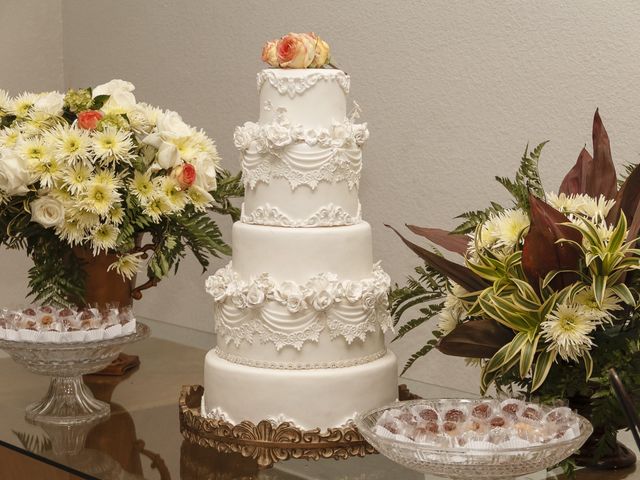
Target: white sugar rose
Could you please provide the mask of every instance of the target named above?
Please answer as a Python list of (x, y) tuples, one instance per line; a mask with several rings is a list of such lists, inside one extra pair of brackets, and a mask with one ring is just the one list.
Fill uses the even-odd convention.
[(345, 124), (333, 124), (331, 131), (331, 145), (335, 147), (342, 147), (346, 142), (349, 137), (349, 130)]
[(135, 109), (136, 105), (135, 95), (132, 92), (136, 89), (132, 83), (118, 79), (114, 79), (104, 84), (99, 85), (92, 89), (92, 98), (108, 94), (109, 98), (102, 107), (102, 111), (108, 114), (125, 114)]
[(318, 142), (318, 133), (315, 129), (311, 128), (306, 131), (305, 137), (305, 141), (309, 146), (313, 146), (317, 144)]
[(239, 150), (247, 150), (250, 146), (253, 139), (252, 133), (253, 129), (251, 125), (248, 125), (252, 122), (246, 122), (243, 126), (239, 126), (235, 128), (234, 135), (234, 146)]
[(356, 145), (360, 146), (364, 144), (369, 137), (369, 132), (367, 128), (367, 123), (361, 124), (356, 124), (352, 126), (353, 131), (353, 135)]
[(7, 149), (0, 149), (0, 191), (7, 195), (19, 195), (27, 193), (29, 190), (28, 186), (31, 182), (31, 175), (29, 174), (28, 163), (26, 159), (16, 154), (13, 150)]
[(363, 294), (362, 299), (362, 301), (363, 305), (366, 310), (372, 310), (376, 307), (377, 297), (375, 293), (371, 291), (367, 291)]
[(61, 202), (50, 196), (45, 196), (30, 202), (31, 216), (32, 221), (36, 222), (47, 228), (49, 228), (61, 225), (64, 220), (64, 208)]
[(305, 300), (305, 294), (299, 286), (293, 282), (286, 281), (281, 284), (279, 288), (275, 293), (275, 299), (280, 303), (285, 305), (289, 312), (296, 313), (307, 308), (307, 304)]
[(246, 295), (246, 299), (248, 307), (257, 307), (263, 304), (266, 298), (265, 292), (260, 288), (261, 287), (254, 282), (249, 288)]
[(318, 311), (323, 311), (327, 309), (331, 306), (334, 301), (335, 297), (331, 291), (324, 289), (326, 290), (321, 290), (317, 292), (313, 298), (312, 303), (313, 308)]
[(330, 134), (329, 131), (325, 129), (320, 129), (317, 135), (317, 142), (320, 146), (324, 147), (328, 147), (331, 146), (332, 139)]
[(292, 141), (289, 128), (282, 126), (278, 124), (272, 124), (264, 127), (267, 141), (270, 145), (275, 148), (281, 148), (291, 143)]
[(34, 103), (33, 110), (55, 116), (61, 115), (62, 113), (64, 101), (64, 94), (54, 91), (40, 94)]
[(216, 274), (209, 277), (207, 280), (205, 285), (207, 293), (208, 293), (213, 297), (215, 302), (223, 302), (226, 298), (226, 283), (222, 276)]
[(359, 302), (362, 297), (363, 291), (362, 283), (357, 281), (345, 281), (343, 285), (345, 297), (349, 303), (355, 303)]

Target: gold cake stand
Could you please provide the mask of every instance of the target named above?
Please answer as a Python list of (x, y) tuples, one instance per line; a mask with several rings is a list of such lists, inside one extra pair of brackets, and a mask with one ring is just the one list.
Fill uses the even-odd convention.
[[(236, 453), (255, 460), (259, 468), (268, 468), (280, 461), (295, 459), (315, 460), (332, 458), (337, 460), (352, 457), (360, 457), (377, 452), (361, 435), (353, 424), (338, 428), (332, 428), (322, 431), (318, 428), (304, 431), (287, 421), (276, 425), (269, 420), (263, 420), (256, 424), (247, 420), (235, 425), (220, 419), (205, 418), (201, 414), (201, 404), (204, 388), (199, 385), (187, 385), (182, 388), (179, 405), (180, 432), (190, 444), (212, 449), (221, 453)], [(410, 393), (406, 385), (399, 385), (399, 400), (408, 400), (421, 398)]]

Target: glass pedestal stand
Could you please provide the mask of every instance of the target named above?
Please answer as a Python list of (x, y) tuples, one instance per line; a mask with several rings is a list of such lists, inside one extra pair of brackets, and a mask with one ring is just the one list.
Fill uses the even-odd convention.
[(39, 424), (66, 425), (83, 424), (106, 417), (110, 410), (109, 405), (96, 399), (83, 381), (82, 375), (96, 372), (108, 366), (119, 354), (126, 345), (145, 339), (150, 335), (150, 329), (138, 321), (135, 333), (111, 339), (88, 342), (66, 343), (42, 343), (18, 341), (0, 340), (0, 349), (5, 350), (15, 361), (34, 373), (51, 377), (49, 388), (44, 398), (40, 401), (26, 407), (26, 417), (28, 421)]

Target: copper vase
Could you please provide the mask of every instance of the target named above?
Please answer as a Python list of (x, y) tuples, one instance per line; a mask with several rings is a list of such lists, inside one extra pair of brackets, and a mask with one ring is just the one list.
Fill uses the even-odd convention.
[(100, 253), (96, 256), (88, 249), (76, 246), (73, 250), (74, 255), (82, 261), (85, 274), (85, 294), (83, 299), (79, 299), (74, 302), (81, 306), (90, 305), (97, 305), (100, 307), (104, 307), (110, 304), (117, 304), (119, 307), (132, 305), (132, 292), (135, 287), (135, 277), (129, 280), (122, 277), (119, 273), (114, 270), (108, 271), (109, 266), (118, 260), (118, 255), (110, 253)]

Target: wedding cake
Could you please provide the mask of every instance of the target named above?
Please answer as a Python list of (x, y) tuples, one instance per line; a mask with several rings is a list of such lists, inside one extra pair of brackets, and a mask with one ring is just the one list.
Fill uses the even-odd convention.
[(357, 412), (392, 402), (397, 398), (397, 359), (385, 346), (384, 332), (392, 327), (387, 300), (390, 278), (372, 258), (371, 226), (362, 220), (358, 192), (362, 166), (362, 146), (369, 136), (366, 124), (355, 123), (360, 108), (347, 113), (346, 100), (351, 78), (338, 69), (298, 68), (274, 68), (258, 72), (257, 83), (260, 99), (260, 113), (258, 123), (248, 122), (235, 130), (234, 141), (241, 154), (243, 179), (246, 191), (240, 222), (234, 223), (232, 233), (233, 261), (207, 279), (207, 290), (215, 299), (214, 315), (217, 346), (207, 353), (205, 362), (203, 414), (236, 423), (246, 420), (256, 423), (261, 420), (290, 421), (302, 429), (338, 427), (348, 422)]

